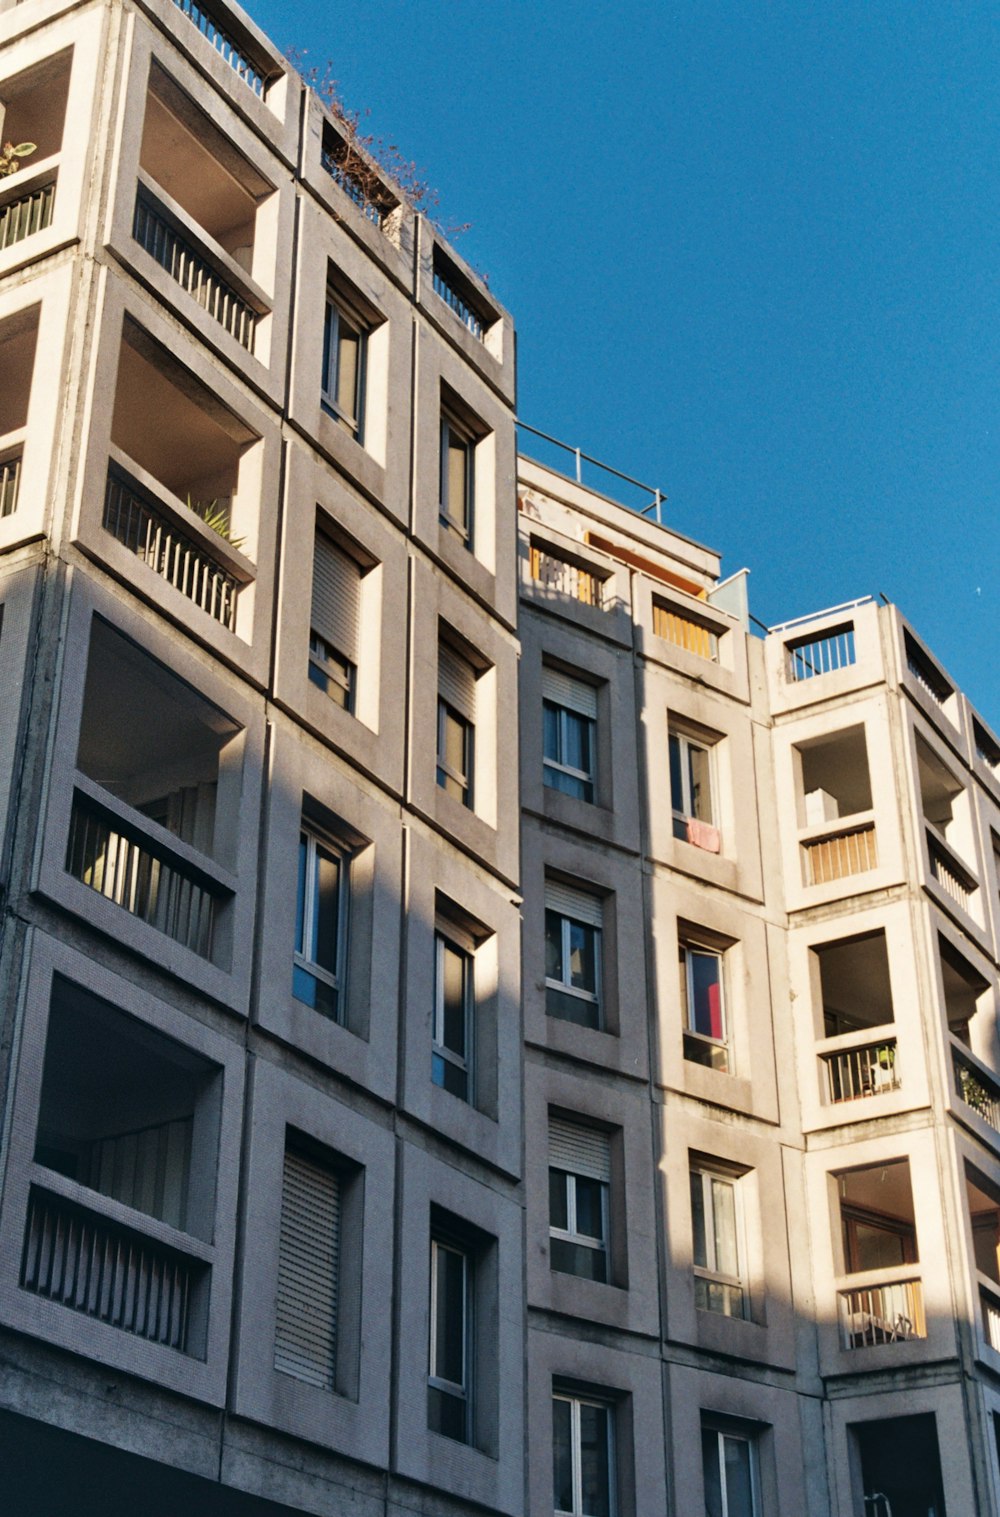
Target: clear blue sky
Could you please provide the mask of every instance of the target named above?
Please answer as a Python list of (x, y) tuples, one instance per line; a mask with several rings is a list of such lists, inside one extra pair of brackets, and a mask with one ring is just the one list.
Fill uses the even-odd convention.
[(724, 573), (750, 565), (752, 610), (769, 624), (878, 590), (897, 602), (994, 727), (1000, 726), (1000, 658), (997, 654), (1000, 442), (1000, 5), (939, 0), (617, 0), (391, 0), (350, 4), (248, 0), (251, 15), (282, 48), (296, 44), (319, 66), (330, 59), (348, 105), (371, 108), (370, 128), (398, 142), (440, 191), (444, 218), (474, 225), (456, 244), (514, 314), (519, 334), (520, 418), (666, 490), (670, 524), (723, 552)]

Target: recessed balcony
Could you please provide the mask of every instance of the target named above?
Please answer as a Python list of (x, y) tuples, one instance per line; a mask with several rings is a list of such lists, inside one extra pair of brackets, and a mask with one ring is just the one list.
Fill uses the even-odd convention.
[(901, 1089), (896, 1037), (892, 1036), (873, 1042), (861, 1035), (862, 1041), (841, 1039), (834, 1050), (819, 1052), (825, 1075), (826, 1098), (831, 1105), (849, 1102)]
[(1000, 1084), (978, 1065), (953, 1048), (952, 1055), (956, 1092), (964, 1105), (981, 1118), (996, 1132), (1000, 1135)]
[(73, 53), (69, 49), (0, 84), (0, 116), (3, 122), (3, 142), (33, 144), (33, 151), (22, 159), (18, 171), (0, 180), (0, 252), (47, 228), (52, 223)]

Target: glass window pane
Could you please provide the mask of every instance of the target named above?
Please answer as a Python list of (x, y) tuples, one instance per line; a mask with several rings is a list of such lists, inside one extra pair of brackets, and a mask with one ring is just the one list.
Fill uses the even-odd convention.
[(754, 1517), (750, 1442), (746, 1439), (723, 1435), (722, 1439), (726, 1481), (727, 1517)]
[(310, 957), (316, 963), (331, 973), (335, 973), (337, 968), (338, 928), (338, 894), (340, 867), (340, 860), (320, 843), (315, 844), (314, 883), (314, 921)]
[(697, 819), (710, 823), (712, 817), (708, 750), (689, 743), (691, 815)]
[(692, 1171), (690, 1177), (690, 1185), (693, 1235), (692, 1242), (694, 1264), (701, 1268), (708, 1268), (706, 1218), (705, 1214), (703, 1177), (700, 1172)]
[(590, 730), (591, 724), (589, 720), (572, 712), (563, 712), (563, 762), (570, 767), (590, 773)]
[(554, 1486), (553, 1495), (554, 1507), (557, 1512), (568, 1513), (573, 1511), (573, 1485), (571, 1424), (572, 1410), (570, 1401), (553, 1397), (553, 1470)]
[(735, 1203), (735, 1187), (731, 1182), (712, 1176), (711, 1184), (715, 1239), (715, 1255), (714, 1268), (723, 1274), (737, 1277), (739, 1273), (737, 1249)]
[(550, 1226), (563, 1230), (568, 1230), (567, 1176), (564, 1172), (550, 1168), (549, 1178)]
[(338, 363), (337, 406), (349, 418), (356, 419), (360, 357), (360, 334), (341, 317), (340, 324)]
[(442, 1042), (445, 1047), (462, 1058), (466, 1056), (466, 989), (468, 962), (465, 954), (446, 942), (441, 942), (442, 960)]
[(304, 939), (305, 917), (305, 900), (307, 873), (308, 845), (308, 838), (306, 833), (300, 834), (297, 897), (296, 931), (295, 938), (296, 951), (304, 955), (306, 951), (306, 945)]
[(331, 397), (335, 394), (338, 317), (336, 307), (328, 302), (325, 309), (323, 344), (322, 391), (324, 395)]
[(545, 918), (546, 977), (565, 983), (562, 965), (562, 927), (563, 919), (554, 911), (546, 910)]
[(444, 759), (453, 772), (463, 777), (466, 772), (466, 724), (446, 709), (444, 719)]
[(576, 988), (596, 992), (596, 934), (595, 929), (576, 922), (570, 922), (570, 983)]
[(610, 1472), (608, 1427), (609, 1409), (581, 1402), (580, 1409), (581, 1476), (581, 1512), (587, 1517), (610, 1517)]
[(543, 705), (543, 752), (544, 758), (557, 762), (561, 762), (561, 755), (559, 733), (559, 708), (546, 701)]
[(689, 1005), (689, 1012), (692, 1016), (692, 1030), (720, 1040), (724, 1038), (720, 976), (720, 961), (718, 955), (705, 953), (694, 949), (687, 949), (693, 1005)]
[(575, 1181), (576, 1203), (576, 1232), (582, 1236), (602, 1240), (604, 1235), (603, 1210), (603, 1186), (601, 1182), (588, 1177), (576, 1176)]
[(436, 1332), (432, 1372), (436, 1377), (465, 1386), (465, 1327), (466, 1257), (456, 1250), (435, 1244)]
[(705, 1501), (705, 1517), (725, 1517), (723, 1502), (719, 1444), (719, 1435), (714, 1429), (702, 1429), (702, 1448)]
[(680, 739), (676, 734), (670, 734), (668, 742), (669, 746), (669, 761), (672, 809), (681, 812), (685, 811), (683, 782), (682, 777), (681, 750)]
[(469, 449), (467, 443), (449, 429), (448, 438), (448, 456), (447, 513), (450, 518), (467, 529), (468, 525), (468, 473)]

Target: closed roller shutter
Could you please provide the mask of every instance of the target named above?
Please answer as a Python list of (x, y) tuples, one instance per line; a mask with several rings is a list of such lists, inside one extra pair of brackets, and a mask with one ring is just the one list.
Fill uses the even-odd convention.
[(569, 919), (598, 928), (602, 927), (603, 915), (601, 899), (595, 895), (575, 889), (559, 882), (548, 880), (545, 885), (545, 908)]
[(592, 720), (597, 720), (597, 692), (594, 687), (551, 668), (543, 665), (542, 676), (542, 693), (544, 699)]
[(357, 664), (358, 658), (361, 572), (358, 563), (323, 534), (317, 533), (315, 539), (312, 600), (312, 629), (350, 663)]
[(438, 673), (440, 697), (460, 716), (472, 724), (475, 719), (475, 702), (476, 676), (471, 664), (448, 645), (442, 642), (439, 646), (439, 666)]
[(549, 1122), (549, 1162), (551, 1167), (576, 1175), (589, 1177), (609, 1185), (611, 1178), (610, 1142), (608, 1134), (552, 1116)]
[(322, 1389), (333, 1390), (335, 1381), (336, 1309), (339, 1259), (340, 1179), (334, 1171), (290, 1148), (285, 1154), (280, 1235), (274, 1368)]

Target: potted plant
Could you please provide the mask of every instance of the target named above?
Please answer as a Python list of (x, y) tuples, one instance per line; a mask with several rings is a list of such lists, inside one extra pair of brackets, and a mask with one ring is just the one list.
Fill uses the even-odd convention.
[(16, 145), (10, 142), (5, 142), (0, 150), (0, 178), (7, 177), (18, 172), (22, 166), (21, 160), (36, 152), (36, 143), (24, 142)]

